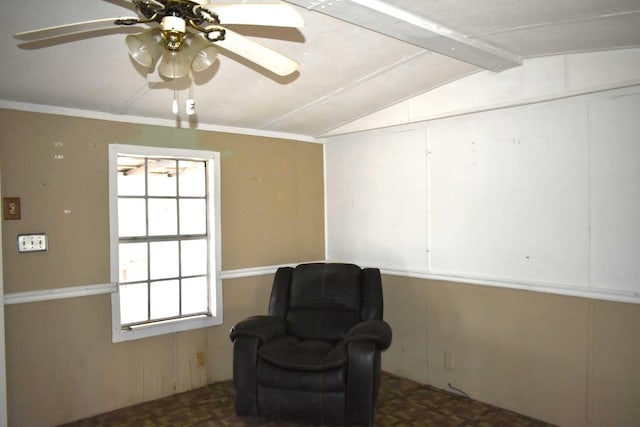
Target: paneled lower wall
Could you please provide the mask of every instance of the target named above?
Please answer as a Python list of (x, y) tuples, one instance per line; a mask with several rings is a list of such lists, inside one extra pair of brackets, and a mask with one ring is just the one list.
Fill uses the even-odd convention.
[(394, 338), (392, 346), (383, 356), (383, 369), (449, 391), (449, 384), (468, 393), (472, 398), (562, 426), (640, 426), (640, 371), (637, 365), (640, 355), (640, 305), (619, 303), (501, 288), (384, 275), (385, 317), (393, 328)]
[[(110, 294), (5, 306), (7, 328), (6, 333), (9, 425), (19, 427), (52, 426), (203, 386), (232, 377), (232, 346), (228, 336), (229, 328), (240, 319), (255, 314), (266, 314), (272, 279), (271, 275), (224, 281), (225, 315), (223, 324), (216, 327), (115, 344), (111, 342), (110, 322), (111, 318)], [(196, 356), (200, 352), (205, 358), (205, 364), (200, 367)]]
[[(468, 393), (472, 398), (562, 426), (640, 426), (640, 371), (636, 368), (640, 355), (640, 306), (492, 287), (384, 275), (385, 318), (393, 327), (393, 344), (383, 355), (383, 370), (446, 390), (451, 385)], [(225, 320), (222, 326), (119, 344), (112, 344), (109, 330), (103, 326), (110, 320), (110, 296), (102, 295), (7, 306), (7, 346), (9, 357), (8, 375), (11, 425), (42, 426), (84, 417), (230, 378), (232, 374), (232, 346), (227, 333), (232, 324), (250, 315), (266, 313), (273, 275), (224, 280)], [(205, 353), (205, 366), (198, 366), (194, 354)]]

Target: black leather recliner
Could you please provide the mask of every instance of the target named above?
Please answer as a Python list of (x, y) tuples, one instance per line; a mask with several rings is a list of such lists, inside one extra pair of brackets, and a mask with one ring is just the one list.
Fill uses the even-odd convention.
[(275, 275), (267, 316), (252, 316), (232, 327), (230, 337), (234, 343), (233, 372), (237, 414), (320, 424), (372, 424), (379, 391), (380, 353), (389, 347), (392, 335), (390, 326), (383, 320), (383, 299), (380, 273), (378, 269), (362, 268), (352, 264), (315, 263), (279, 268)]

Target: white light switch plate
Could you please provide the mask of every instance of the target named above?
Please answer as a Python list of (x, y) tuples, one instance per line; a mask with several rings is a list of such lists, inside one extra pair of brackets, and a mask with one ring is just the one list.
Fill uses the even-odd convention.
[(18, 252), (38, 252), (47, 251), (47, 237), (46, 233), (37, 233), (33, 234), (24, 234), (18, 235)]

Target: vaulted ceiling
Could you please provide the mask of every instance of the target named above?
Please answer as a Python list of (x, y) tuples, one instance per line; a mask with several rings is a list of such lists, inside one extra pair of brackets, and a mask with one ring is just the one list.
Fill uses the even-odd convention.
[[(517, 66), (526, 58), (569, 53), (640, 47), (640, 0), (488, 0), (480, 2), (476, 0), (288, 0), (304, 18), (305, 26), (300, 29), (236, 26), (235, 30), (300, 62), (299, 71), (287, 77), (279, 77), (234, 55), (221, 53), (213, 67), (195, 76), (192, 89), (186, 80), (167, 82), (152, 73), (148, 75), (130, 59), (124, 40), (126, 34), (139, 31), (123, 27), (31, 45), (22, 45), (12, 35), (21, 31), (88, 20), (133, 15), (125, 0), (22, 0), (5, 3), (0, 17), (0, 108), (46, 108), (50, 106), (133, 118), (175, 120), (177, 124), (194, 127), (206, 125), (259, 130), (312, 137), (319, 137), (349, 122), (467, 75), (486, 69), (495, 72)], [(174, 92), (183, 103), (191, 91), (197, 103), (197, 115), (187, 117), (183, 107), (177, 117), (171, 110)]]

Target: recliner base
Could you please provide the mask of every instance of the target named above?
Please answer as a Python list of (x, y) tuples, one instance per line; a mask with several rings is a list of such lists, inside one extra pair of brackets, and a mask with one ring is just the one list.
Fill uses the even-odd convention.
[(345, 392), (315, 392), (274, 388), (258, 385), (258, 400), (257, 404), (258, 410), (258, 416), (273, 419), (318, 424), (343, 424), (345, 419)]

